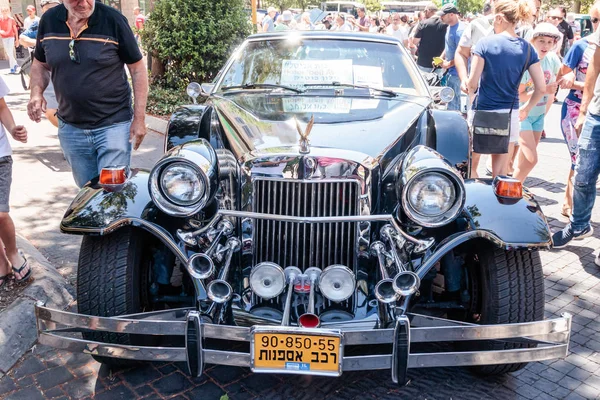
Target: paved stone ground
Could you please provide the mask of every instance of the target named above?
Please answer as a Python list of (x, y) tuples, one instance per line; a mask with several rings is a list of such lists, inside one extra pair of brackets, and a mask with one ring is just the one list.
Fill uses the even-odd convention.
[[(557, 316), (566, 311), (573, 314), (573, 330), (570, 355), (564, 360), (531, 364), (523, 370), (508, 376), (484, 379), (471, 374), (466, 368), (447, 368), (410, 370), (411, 381), (406, 387), (398, 388), (391, 383), (389, 371), (344, 374), (340, 379), (252, 374), (247, 368), (209, 367), (202, 379), (187, 378), (184, 366), (176, 364), (145, 364), (137, 368), (111, 371), (97, 363), (89, 356), (58, 351), (42, 346), (35, 346), (8, 375), (0, 378), (0, 399), (95, 399), (218, 399), (225, 394), (234, 399), (258, 398), (263, 399), (351, 399), (355, 398), (392, 399), (402, 398), (413, 399), (600, 399), (600, 269), (594, 265), (594, 252), (600, 248), (600, 226), (594, 222), (597, 234), (562, 250), (542, 253), (546, 283), (546, 317)], [(12, 198), (13, 216), (21, 233), (28, 237), (68, 278), (74, 275), (79, 241), (77, 237), (62, 235), (58, 232), (58, 225), (63, 211), (75, 192), (68, 167), (61, 156), (54, 129), (47, 123), (36, 125), (26, 121), (24, 96), (18, 94), (8, 99), (18, 122), (25, 122), (32, 134), (29, 144), (15, 146), (15, 191)], [(528, 183), (542, 205), (552, 229), (562, 228), (567, 220), (559, 214), (569, 165), (568, 154), (559, 131), (559, 104), (553, 106), (547, 122), (548, 138), (540, 144), (540, 161)], [(161, 136), (151, 136), (135, 162), (139, 166), (157, 159)], [(18, 82), (12, 77), (6, 77), (13, 89), (18, 90)], [(600, 213), (596, 211), (592, 219), (600, 222)]]

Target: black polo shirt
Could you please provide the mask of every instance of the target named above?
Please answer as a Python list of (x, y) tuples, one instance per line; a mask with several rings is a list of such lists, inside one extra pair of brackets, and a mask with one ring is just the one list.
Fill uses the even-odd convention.
[[(39, 24), (35, 54), (36, 59), (49, 65), (58, 103), (58, 117), (65, 122), (83, 129), (92, 129), (130, 120), (133, 115), (131, 90), (123, 64), (134, 64), (143, 58), (126, 18), (113, 8), (96, 2), (95, 9), (88, 22), (80, 32), (72, 32), (67, 23), (67, 11), (63, 4), (44, 12)], [(74, 38), (79, 63), (72, 61), (69, 54), (69, 44)]]

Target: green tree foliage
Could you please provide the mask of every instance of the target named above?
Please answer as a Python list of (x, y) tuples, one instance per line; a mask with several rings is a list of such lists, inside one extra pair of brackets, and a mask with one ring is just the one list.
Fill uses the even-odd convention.
[(191, 81), (208, 81), (212, 80), (231, 53), (232, 49), (250, 33), (250, 27), (247, 16), (244, 11), (244, 0), (158, 0), (142, 32), (142, 41), (145, 49), (163, 62), (165, 69), (165, 82), (167, 87), (178, 88), (184, 87)]
[(481, 13), (483, 9), (484, 0), (457, 0), (456, 3), (457, 8), (462, 15), (469, 13)]
[(369, 13), (376, 12), (382, 10), (382, 6), (380, 0), (364, 0), (363, 2), (365, 6)]

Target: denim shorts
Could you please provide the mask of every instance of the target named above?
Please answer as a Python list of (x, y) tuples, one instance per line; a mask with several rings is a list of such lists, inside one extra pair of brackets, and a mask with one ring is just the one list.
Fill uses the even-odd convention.
[(12, 180), (12, 166), (13, 162), (11, 156), (7, 156), (3, 157), (0, 157), (0, 212), (9, 213), (9, 199), (10, 191)]
[(544, 130), (544, 119), (546, 115), (542, 114), (538, 116), (529, 116), (524, 120), (520, 122), (520, 131), (529, 131), (540, 132)]

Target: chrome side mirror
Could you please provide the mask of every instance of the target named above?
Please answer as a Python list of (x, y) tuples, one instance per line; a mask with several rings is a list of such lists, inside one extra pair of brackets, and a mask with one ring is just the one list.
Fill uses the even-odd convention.
[(192, 98), (194, 104), (197, 104), (197, 98), (201, 93), (201, 85), (196, 82), (192, 82), (186, 87), (186, 92), (190, 98)]
[(454, 98), (456, 94), (452, 88), (448, 87), (430, 87), (431, 94), (433, 99), (436, 104), (447, 104), (451, 102)]

